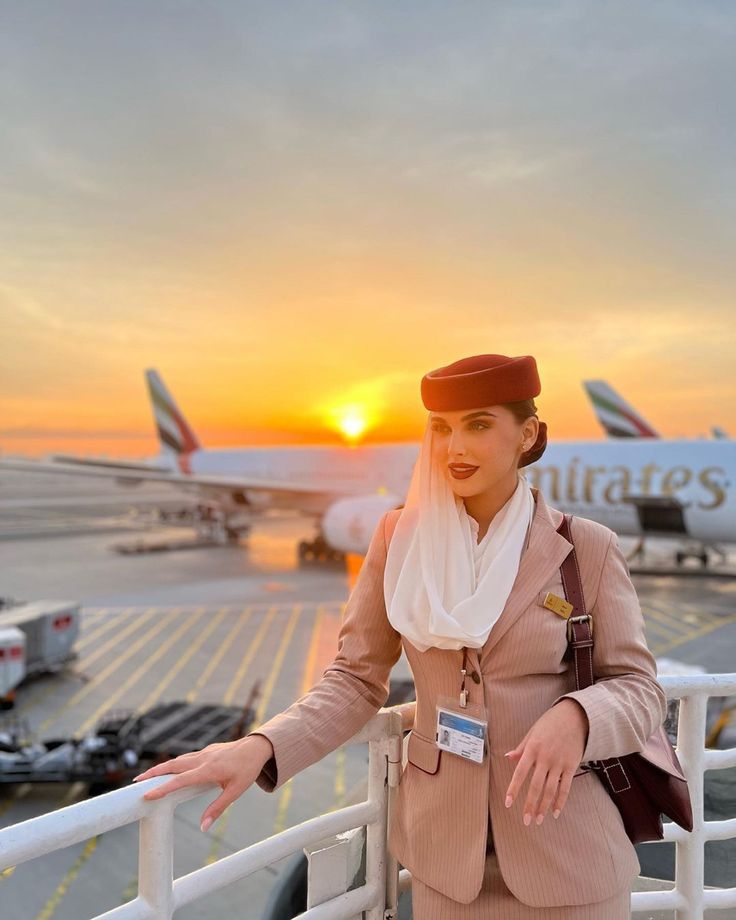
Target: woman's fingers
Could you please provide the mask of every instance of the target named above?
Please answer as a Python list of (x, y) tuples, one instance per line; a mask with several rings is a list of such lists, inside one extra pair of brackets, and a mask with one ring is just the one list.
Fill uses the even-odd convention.
[(551, 803), (556, 794), (560, 778), (560, 769), (550, 769), (545, 783), (541, 800), (536, 809), (536, 821), (537, 825), (541, 823), (547, 813)]
[(536, 806), (545, 786), (548, 770), (547, 766), (537, 762), (531, 779), (524, 807), (523, 821), (525, 825), (529, 826), (534, 818)]
[(190, 752), (152, 766), (140, 774), (133, 778), (134, 782), (169, 773), (178, 773), (192, 768), (192, 763), (193, 757), (202, 752)]
[[(200, 768), (196, 768), (178, 773), (172, 780), (153, 789), (146, 791), (142, 797), (146, 800), (153, 800), (161, 798), (177, 789), (190, 785), (206, 782), (207, 778), (203, 775)], [(164, 772), (173, 772), (169, 770)]]
[(214, 821), (216, 821), (230, 804), (231, 804), (245, 791), (242, 782), (231, 781), (223, 790), (220, 796), (213, 801), (207, 808), (203, 814), (200, 826), (202, 831), (206, 832)]
[(575, 768), (569, 768), (563, 772), (554, 802), (553, 807), (553, 815), (557, 817), (566, 803), (568, 795), (572, 782), (573, 777), (575, 772)]
[(528, 753), (528, 749), (524, 748), (523, 752), (520, 759), (517, 764), (508, 787), (505, 803), (506, 807), (510, 807), (525, 779), (529, 770), (533, 764), (533, 756)]

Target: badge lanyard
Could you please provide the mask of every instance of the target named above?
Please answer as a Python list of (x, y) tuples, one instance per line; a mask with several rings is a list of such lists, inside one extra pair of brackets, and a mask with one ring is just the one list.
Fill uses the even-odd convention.
[(486, 748), (487, 722), (482, 690), (479, 686), (478, 701), (469, 701), (469, 691), (466, 686), (467, 672), (467, 648), (463, 647), (463, 663), (460, 669), (461, 678), (458, 697), (438, 696), (436, 708), (437, 716), (435, 743), (440, 749), (477, 763), (483, 763)]

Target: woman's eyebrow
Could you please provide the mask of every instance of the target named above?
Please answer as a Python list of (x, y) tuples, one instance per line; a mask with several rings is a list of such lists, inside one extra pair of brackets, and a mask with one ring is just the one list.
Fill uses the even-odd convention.
[[(459, 421), (465, 421), (470, 419), (479, 417), (483, 416), (496, 417), (496, 414), (486, 411), (479, 411), (477, 412), (471, 413), (462, 417)], [(432, 416), (430, 420), (433, 421), (439, 421), (443, 422), (446, 420), (444, 418), (437, 416)]]

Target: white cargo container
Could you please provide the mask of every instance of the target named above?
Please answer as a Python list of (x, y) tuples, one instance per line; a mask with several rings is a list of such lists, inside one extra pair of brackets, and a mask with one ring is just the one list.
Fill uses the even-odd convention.
[(81, 614), (78, 602), (45, 600), (6, 607), (0, 613), (0, 629), (7, 627), (16, 627), (24, 633), (25, 637), (26, 676), (37, 673), (57, 670), (77, 655), (72, 648), (79, 634)]
[(10, 708), (14, 703), (14, 690), (23, 679), (26, 673), (25, 657), (26, 641), (25, 634), (16, 626), (2, 626), (0, 630), (0, 709)]

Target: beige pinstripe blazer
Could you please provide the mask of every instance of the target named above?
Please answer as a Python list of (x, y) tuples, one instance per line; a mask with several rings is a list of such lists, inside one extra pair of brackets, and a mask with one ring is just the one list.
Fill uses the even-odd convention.
[(483, 878), (489, 817), (500, 869), (506, 885), (519, 900), (534, 907), (595, 903), (629, 887), (641, 867), (618, 812), (595, 774), (579, 772), (573, 780), (566, 804), (556, 821), (549, 813), (541, 825), (524, 826), (522, 818), (528, 778), (510, 809), (503, 804), (514, 767), (503, 754), (517, 745), (533, 724), (549, 707), (566, 696), (578, 700), (588, 714), (589, 730), (582, 761), (596, 760), (637, 751), (666, 716), (666, 696), (656, 677), (656, 663), (646, 644), (640, 605), (614, 531), (589, 519), (573, 517), (572, 526), (587, 606), (593, 617), (595, 684), (577, 692), (564, 654), (567, 646), (565, 621), (541, 605), (547, 590), (564, 597), (559, 567), (572, 545), (556, 531), (562, 512), (548, 506), (540, 490), (532, 487), (536, 509), (515, 582), (502, 613), (481, 650), (469, 650), (469, 667), (480, 672), (480, 685), (468, 680), (471, 701), (482, 692), (488, 716), (489, 754), (481, 765), (439, 750), (434, 743), (436, 695), (458, 695), (462, 651), (430, 649), (422, 654), (387, 621), (383, 590), (383, 576), (387, 546), (400, 511), (388, 511), (378, 524), (345, 611), (335, 659), (312, 690), (253, 732), (269, 737), (275, 751), (256, 781), (269, 792), (350, 739), (387, 700), (390, 671), (405, 647), (415, 682), (417, 700), (415, 726), (408, 739), (408, 761), (401, 778), (389, 832), (390, 851), (414, 876), (449, 897), (466, 904), (478, 896)]

